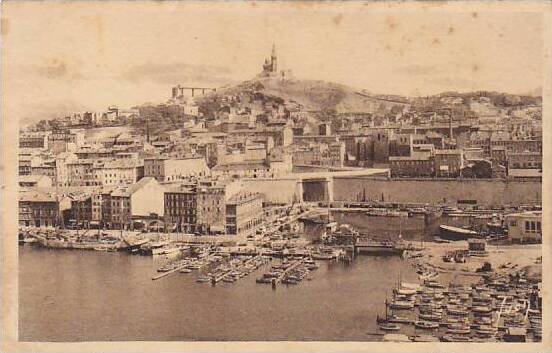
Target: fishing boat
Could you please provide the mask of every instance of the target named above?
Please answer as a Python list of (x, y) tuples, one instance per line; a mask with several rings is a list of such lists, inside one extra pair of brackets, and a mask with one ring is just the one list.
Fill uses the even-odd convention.
[(468, 324), (469, 320), (468, 317), (462, 317), (448, 316), (446, 322), (444, 322), (448, 325), (449, 324)]
[(462, 307), (457, 307), (447, 306), (447, 313), (451, 315), (464, 316), (468, 315), (469, 313), (467, 310)]
[(424, 285), (429, 288), (438, 288), (442, 289), (446, 287), (445, 286), (439, 282), (438, 282), (434, 280), (426, 280), (425, 282), (424, 280)]
[(199, 270), (201, 267), (201, 265), (197, 263), (189, 263), (191, 264), (187, 265), (187, 268), (193, 270)]
[(393, 309), (406, 310), (415, 308), (414, 307), (414, 303), (413, 301), (399, 300), (395, 300), (390, 303), (389, 302), (389, 307)]
[(435, 336), (429, 335), (416, 335), (412, 337), (412, 341), (415, 342), (439, 342), (439, 338)]
[(433, 279), (439, 276), (439, 273), (436, 271), (430, 271), (426, 272), (423, 272), (423, 273), (419, 275), (419, 279), (423, 281), (424, 281), (428, 280)]
[(175, 246), (164, 246), (164, 247), (152, 249), (151, 251), (152, 255), (156, 256), (157, 255), (164, 255), (175, 254), (179, 252), (180, 252), (180, 248)]
[(191, 269), (184, 267), (180, 269), (179, 272), (182, 273), (191, 273), (192, 271)]
[(492, 322), (492, 318), (487, 316), (480, 316), (474, 318), (474, 324), (479, 325), (490, 325)]
[(475, 325), (476, 332), (485, 333), (497, 333), (498, 329), (497, 327), (490, 325)]
[(378, 326), (380, 330), (389, 331), (398, 331), (400, 330), (400, 326), (398, 324), (392, 323), (379, 323)]
[(472, 311), (475, 313), (480, 313), (482, 314), (491, 313), (493, 309), (489, 306), (477, 305), (479, 306), (473, 306)]
[(410, 217), (418, 215), (422, 215), (423, 216), (429, 213), (429, 211), (424, 208), (420, 207), (415, 207), (417, 208), (409, 208), (407, 211)]
[(395, 315), (396, 314), (392, 314), (388, 316), (387, 321), (391, 323), (410, 323), (412, 320), (407, 317), (403, 316)]
[(439, 323), (429, 321), (417, 320), (419, 321), (415, 321), (414, 324), (416, 328), (425, 329), (436, 329), (439, 327)]
[(471, 340), (469, 336), (465, 336), (457, 335), (446, 334), (441, 337), (441, 341), (446, 342), (470, 342), (470, 340)]
[(29, 244), (36, 243), (38, 240), (36, 238), (32, 237), (26, 237), (22, 239), (22, 242), (25, 244)]
[(429, 321), (439, 321), (442, 319), (442, 315), (434, 314), (422, 314), (422, 313), (418, 316), (420, 320)]
[(372, 208), (367, 211), (364, 213), (368, 216), (377, 217), (408, 217), (408, 212), (404, 211), (392, 210), (384, 208)]
[(196, 280), (196, 282), (203, 283), (212, 281), (210, 280), (212, 279), (208, 276), (199, 276)]
[(439, 225), (439, 235), (441, 239), (457, 241), (458, 240), (466, 240), (471, 238), (475, 238), (479, 236), (478, 232), (472, 230), (446, 225)]
[(429, 305), (424, 305), (419, 307), (419, 313), (421, 314), (428, 315), (432, 314), (439, 315), (443, 315), (443, 310), (441, 309), (441, 305), (435, 305), (427, 306)]
[(469, 326), (460, 324), (450, 324), (446, 332), (449, 334), (461, 335), (470, 334), (471, 330)]
[(112, 247), (114, 246), (104, 245), (99, 245), (93, 248), (93, 249), (97, 251), (112, 252), (116, 251), (116, 249)]
[(264, 277), (260, 277), (256, 279), (256, 283), (268, 284), (272, 283), (272, 278), (263, 276)]
[(413, 288), (403, 287), (405, 286), (400, 286), (400, 287), (393, 290), (395, 294), (407, 296), (415, 295), (417, 292), (417, 290)]
[(362, 239), (358, 238), (354, 246), (355, 252), (364, 254), (373, 255), (402, 255), (405, 249), (397, 244), (396, 242), (388, 240)]
[(408, 336), (403, 334), (399, 334), (391, 333), (389, 334), (385, 334), (383, 337), (382, 341), (385, 342), (411, 342)]

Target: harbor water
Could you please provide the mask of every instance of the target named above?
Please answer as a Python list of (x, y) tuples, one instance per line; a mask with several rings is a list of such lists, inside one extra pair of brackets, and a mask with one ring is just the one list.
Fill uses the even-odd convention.
[[(381, 238), (397, 240), (400, 233), (403, 239), (411, 241), (433, 241), (435, 237), (439, 235), (439, 225), (447, 225), (459, 227), (471, 226), (478, 227), (483, 227), (490, 219), (478, 219), (467, 217), (456, 217), (444, 216), (433, 218), (427, 223), (423, 216), (405, 217), (379, 217), (367, 216), (365, 212), (349, 212), (331, 211), (332, 219), (340, 224), (349, 224), (358, 231), (367, 235)], [(305, 222), (305, 233), (308, 239), (315, 239), (323, 232), (324, 226), (320, 224), (309, 222)]]
[(377, 331), (376, 316), (385, 312), (384, 300), (387, 293), (397, 283), (399, 272), (404, 281), (415, 281), (415, 274), (406, 261), (398, 257), (381, 257), (359, 256), (349, 265), (339, 262), (319, 261), (320, 268), (314, 272), (314, 279), (295, 285), (279, 285), (275, 290), (269, 285), (256, 284), (254, 279), (263, 272), (263, 268), (235, 283), (220, 283), (215, 286), (205, 283), (196, 283), (196, 273), (175, 273), (157, 281), (150, 280), (159, 264), (150, 257), (108, 252), (69, 250), (55, 250), (26, 245), (19, 247), (19, 333), (21, 341), (181, 340), (314, 340), (357, 341), (380, 340), (380, 336), (371, 336), (366, 333)]
[[(108, 252), (46, 249), (38, 246), (19, 246), (19, 334), (22, 341), (168, 340), (306, 340), (363, 341), (380, 340), (381, 336), (366, 334), (377, 332), (376, 316), (385, 314), (385, 299), (396, 285), (400, 275), (403, 281), (417, 282), (417, 277), (409, 263), (399, 257), (356, 256), (350, 265), (334, 261), (319, 261), (320, 267), (314, 274), (314, 279), (294, 285), (279, 285), (276, 289), (254, 282), (267, 268), (262, 268), (235, 283), (220, 283), (215, 286), (204, 283), (196, 283), (197, 273), (175, 273), (156, 281), (150, 280), (161, 263), (151, 257)], [(421, 217), (371, 217), (361, 213), (332, 213), (333, 218), (340, 223), (347, 223), (365, 233), (395, 240), (400, 232), (404, 239), (425, 241), (433, 239), (439, 224), (465, 225), (467, 220), (444, 217), (429, 224)], [(324, 227), (318, 224), (305, 224), (304, 236), (311, 240), (319, 236)]]

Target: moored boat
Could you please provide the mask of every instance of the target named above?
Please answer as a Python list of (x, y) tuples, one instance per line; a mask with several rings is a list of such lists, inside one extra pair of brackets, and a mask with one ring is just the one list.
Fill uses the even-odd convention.
[(425, 329), (436, 329), (439, 327), (439, 323), (429, 321), (419, 320), (414, 322), (414, 324), (416, 328)]
[(400, 300), (395, 300), (387, 304), (393, 309), (413, 309), (414, 307), (414, 302), (410, 301)]
[(400, 326), (398, 324), (394, 323), (382, 322), (383, 323), (379, 323), (378, 326), (380, 330), (389, 331), (398, 331), (400, 330)]
[(450, 240), (466, 240), (472, 238), (478, 237), (479, 233), (475, 231), (467, 229), (446, 225), (439, 225), (439, 235), (441, 239)]

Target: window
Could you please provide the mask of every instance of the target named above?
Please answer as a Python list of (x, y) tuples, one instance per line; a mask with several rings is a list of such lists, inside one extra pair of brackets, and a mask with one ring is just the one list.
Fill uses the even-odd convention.
[(529, 221), (525, 221), (525, 231), (528, 232), (530, 231), (530, 223)]

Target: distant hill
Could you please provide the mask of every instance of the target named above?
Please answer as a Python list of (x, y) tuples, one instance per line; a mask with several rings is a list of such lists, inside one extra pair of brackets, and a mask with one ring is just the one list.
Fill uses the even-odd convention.
[(442, 98), (459, 98), (460, 105), (467, 109), (471, 98), (486, 97), (490, 98), (492, 104), (498, 107), (509, 107), (541, 104), (542, 100), (537, 89), (534, 94), (518, 95), (496, 92), (481, 91), (473, 92), (447, 92), (425, 97), (410, 97), (375, 94), (341, 84), (315, 80), (303, 80), (289, 79), (283, 80), (272, 78), (257, 78), (242, 83), (238, 85), (217, 90), (217, 95), (236, 95), (245, 90), (251, 90), (261, 92), (267, 96), (279, 97), (287, 101), (294, 101), (303, 105), (307, 110), (322, 111), (333, 111), (339, 113), (357, 112), (382, 113), (389, 111), (394, 107), (406, 104), (411, 104), (418, 107), (423, 106), (439, 108), (447, 105)]
[(241, 91), (249, 89), (261, 92), (266, 95), (279, 97), (287, 101), (294, 101), (304, 106), (306, 110), (325, 111), (334, 111), (338, 113), (355, 112), (375, 112), (379, 110), (388, 110), (395, 105), (408, 102), (404, 97), (396, 97), (396, 101), (383, 96), (369, 94), (365, 91), (340, 84), (315, 80), (302, 80), (290, 79), (282, 80), (271, 78), (259, 78), (254, 80), (246, 81), (239, 85), (216, 91), (219, 94), (237, 94)]
[[(326, 120), (335, 113), (374, 113), (382, 115), (389, 113), (393, 115), (406, 104), (412, 105), (415, 110), (431, 110), (443, 108), (450, 108), (453, 116), (463, 116), (470, 111), (469, 102), (480, 97), (488, 97), (493, 105), (505, 108), (528, 105), (540, 105), (543, 98), (527, 95), (515, 95), (503, 93), (483, 91), (471, 92), (445, 92), (431, 96), (419, 97), (410, 97), (375, 94), (359, 89), (340, 84), (316, 80), (283, 79), (263, 77), (257, 77), (236, 85), (218, 88), (217, 91), (198, 98), (199, 111), (208, 118), (213, 118), (224, 105), (223, 98), (228, 95), (237, 96), (244, 92), (255, 93), (261, 96), (263, 100), (276, 102), (287, 101), (299, 103), (306, 110), (323, 112), (316, 119)], [(153, 133), (182, 127), (182, 123), (191, 119), (167, 105), (145, 105), (140, 107), (140, 115), (149, 117), (149, 130)], [(145, 131), (145, 119), (138, 119), (133, 125)]]

